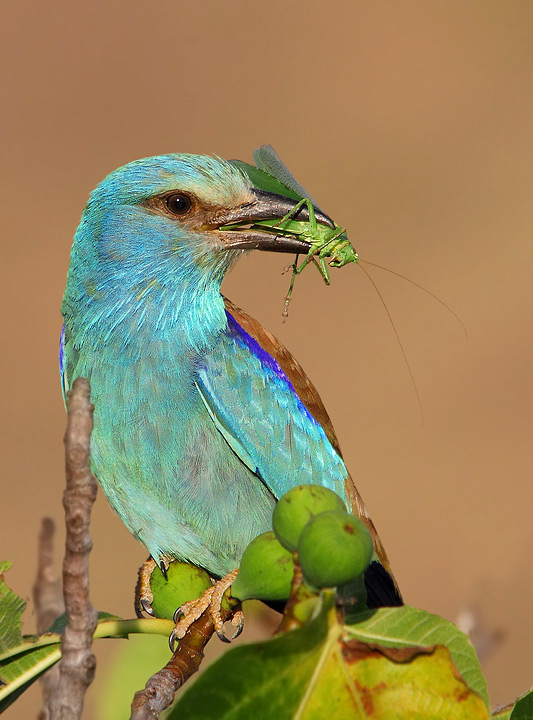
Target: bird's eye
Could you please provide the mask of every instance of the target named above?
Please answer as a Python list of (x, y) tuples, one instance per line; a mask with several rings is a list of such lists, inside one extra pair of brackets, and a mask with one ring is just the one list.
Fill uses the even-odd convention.
[(166, 197), (165, 202), (166, 208), (171, 214), (179, 216), (186, 214), (190, 209), (192, 205), (191, 197), (183, 193), (174, 193)]

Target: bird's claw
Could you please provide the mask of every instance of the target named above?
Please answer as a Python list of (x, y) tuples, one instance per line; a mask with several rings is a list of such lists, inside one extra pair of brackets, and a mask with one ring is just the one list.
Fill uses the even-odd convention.
[(156, 617), (152, 607), (151, 602), (146, 598), (141, 596), (140, 600), (140, 604), (142, 608), (143, 611), (152, 617)]
[(231, 639), (228, 638), (224, 633), (224, 631), (217, 631), (217, 635), (220, 640), (225, 643), (231, 643)]
[(236, 629), (233, 635), (228, 641), (229, 642), (235, 639), (242, 633), (244, 626), (244, 614), (242, 610), (238, 608), (234, 613), (230, 620), (230, 622)]
[(185, 614), (184, 611), (185, 604), (183, 604), (176, 609), (173, 615), (173, 621), (176, 625), (178, 623), (180, 616)]
[(233, 635), (229, 637), (225, 634), (223, 629), (219, 631), (217, 631), (217, 635), (222, 642), (229, 643), (234, 640), (241, 634), (244, 627), (244, 615), (242, 610), (237, 610), (234, 614), (230, 621), (230, 622), (236, 629)]
[(237, 638), (241, 633), (244, 627), (244, 615), (241, 609), (235, 611), (235, 612), (229, 621), (236, 629), (232, 636), (228, 637), (225, 633), (223, 627), (216, 633), (218, 637), (222, 642), (229, 643)]
[(223, 595), (237, 577), (238, 569), (227, 575), (205, 591), (200, 598), (186, 602), (175, 611), (174, 616), (175, 627), (169, 638), (169, 644), (172, 652), (174, 652), (175, 643), (184, 637), (191, 625), (207, 611), (213, 623), (214, 629), (218, 637), (224, 642), (230, 642), (242, 632), (244, 621), (244, 616), (241, 610), (237, 610), (230, 621), (236, 628), (234, 635), (229, 639), (224, 632), (224, 621), (221, 614), (221, 606)]
[(172, 654), (174, 654), (175, 650), (175, 646), (177, 639), (175, 631), (174, 630), (170, 633), (169, 640), (169, 647)]
[(139, 569), (138, 574), (138, 578), (135, 590), (135, 611), (138, 618), (142, 618), (144, 612), (153, 617), (154, 613), (152, 606), (153, 596), (151, 591), (150, 582), (152, 574), (156, 566), (156, 562), (150, 556)]

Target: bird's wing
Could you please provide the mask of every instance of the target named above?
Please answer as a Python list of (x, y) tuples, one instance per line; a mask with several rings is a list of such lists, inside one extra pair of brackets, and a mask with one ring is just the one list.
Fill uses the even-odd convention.
[(66, 395), (69, 389), (68, 382), (67, 372), (66, 367), (66, 348), (65, 329), (65, 325), (63, 324), (60, 335), (59, 346), (59, 358), (60, 374), (63, 397), (64, 401), (66, 401)]
[[(314, 483), (328, 485), (340, 495), (344, 495), (344, 482), (348, 473), (340, 455), (330, 441), (321, 423), (311, 414), (291, 381), (272, 352), (276, 341), (272, 338), (270, 347), (264, 348), (249, 331), (252, 321), (249, 317), (247, 329), (243, 328), (244, 315), (228, 302), (226, 308), (228, 323), (227, 329), (207, 355), (197, 371), (197, 385), (214, 422), (233, 450), (250, 469), (259, 476), (276, 498), (280, 497), (291, 487), (300, 483)], [(304, 389), (305, 381), (299, 380), (299, 386)], [(290, 356), (285, 350), (285, 362)]]
[(225, 298), (228, 328), (215, 349), (206, 358), (198, 373), (198, 387), (216, 425), (234, 451), (253, 472), (257, 473), (277, 499), (294, 485), (309, 482), (326, 485), (345, 498), (349, 508), (365, 522), (373, 537), (377, 556), (383, 568), (374, 562), (369, 594), (374, 593), (375, 605), (395, 604), (395, 599), (401, 601), (386, 554), (360, 495), (342, 460), (339, 445), (331, 421), (316, 389), (289, 351), (257, 321)]
[(246, 333), (254, 339), (263, 350), (271, 357), (275, 359), (291, 383), (296, 393), (313, 418), (321, 425), (329, 441), (338, 454), (342, 456), (339, 444), (330, 418), (316, 388), (310, 380), (299, 363), (281, 342), (277, 339), (255, 319), (234, 304), (229, 298), (224, 298), (226, 310)]

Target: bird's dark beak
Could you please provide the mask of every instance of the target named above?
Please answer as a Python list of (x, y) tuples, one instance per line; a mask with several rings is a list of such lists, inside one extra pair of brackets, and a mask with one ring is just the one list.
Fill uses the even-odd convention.
[[(309, 213), (306, 205), (296, 210), (298, 201), (270, 192), (253, 189), (254, 200), (237, 207), (220, 211), (214, 219), (214, 226), (226, 249), (255, 249), (268, 251), (307, 254), (311, 244), (295, 235), (283, 234), (282, 230), (275, 227), (259, 226), (253, 226), (255, 222), (267, 220), (282, 220), (288, 216), (292, 220), (309, 221)], [(313, 208), (316, 221), (329, 227), (335, 228), (333, 221), (317, 208)]]

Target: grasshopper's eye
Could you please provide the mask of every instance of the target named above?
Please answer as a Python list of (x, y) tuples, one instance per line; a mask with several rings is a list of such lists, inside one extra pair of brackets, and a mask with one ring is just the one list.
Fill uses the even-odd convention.
[(184, 193), (172, 193), (165, 198), (165, 206), (170, 213), (177, 216), (183, 216), (191, 210), (192, 202), (190, 196)]

